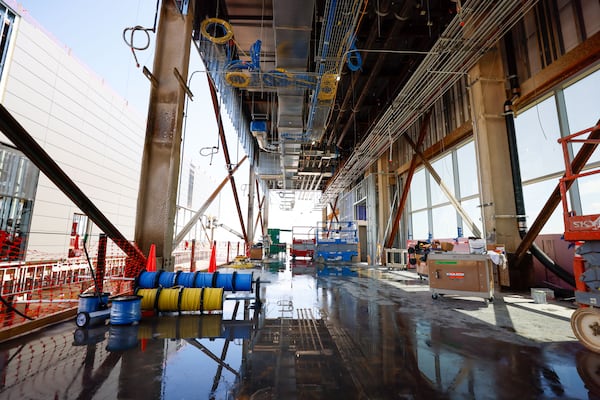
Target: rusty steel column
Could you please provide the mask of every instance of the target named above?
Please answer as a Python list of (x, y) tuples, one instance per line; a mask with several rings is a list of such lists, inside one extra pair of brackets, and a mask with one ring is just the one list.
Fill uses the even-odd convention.
[(254, 217), (254, 200), (255, 194), (254, 187), (254, 183), (256, 180), (254, 166), (251, 164), (249, 168), (248, 191), (248, 199), (247, 222), (247, 239), (249, 243), (254, 243), (254, 231), (255, 231), (253, 223)]
[(146, 134), (140, 180), (135, 231), (135, 241), (144, 254), (148, 254), (151, 244), (156, 244), (157, 268), (172, 270), (171, 260), (180, 158), (183, 112), (185, 101), (190, 49), (192, 35), (193, 9), (195, 2), (189, 2), (187, 14), (183, 15), (176, 6), (176, 2), (164, 1), (161, 5), (160, 18), (156, 38), (156, 45), (151, 87)]
[(219, 105), (216, 87), (210, 78), (208, 82), (214, 109), (218, 122), (218, 130), (221, 144), (223, 148), (223, 152), (225, 159), (233, 194), (237, 212), (244, 240), (248, 247), (249, 243), (242, 213), (237, 189), (232, 171), (233, 165), (231, 161), (224, 129), (221, 119), (217, 117), (220, 113)]

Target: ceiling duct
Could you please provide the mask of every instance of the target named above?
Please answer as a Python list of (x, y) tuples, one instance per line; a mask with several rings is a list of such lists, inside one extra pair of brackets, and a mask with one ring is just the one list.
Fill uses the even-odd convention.
[[(273, 20), (276, 54), (276, 67), (281, 70), (283, 74), (289, 73), (293, 74), (307, 72), (308, 60), (312, 27), (311, 27), (314, 9), (314, 0), (299, 2), (295, 0), (285, 0), (273, 2)], [(298, 169), (298, 163), (301, 147), (297, 139), (302, 137), (304, 130), (304, 96), (306, 89), (292, 85), (281, 84), (277, 86), (278, 108), (277, 126), (279, 134), (281, 157), (281, 168), (284, 174), (283, 189), (294, 189), (292, 179)]]

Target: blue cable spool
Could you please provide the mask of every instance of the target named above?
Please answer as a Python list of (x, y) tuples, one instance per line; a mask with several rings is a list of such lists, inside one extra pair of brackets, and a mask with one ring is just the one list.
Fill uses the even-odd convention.
[(177, 275), (175, 283), (176, 286), (182, 286), (186, 288), (195, 288), (194, 284), (196, 276), (196, 272), (182, 272)]
[(131, 295), (129, 296), (122, 296), (112, 299), (112, 304), (110, 312), (110, 325), (126, 325), (138, 322), (141, 318), (141, 302), (142, 296), (136, 295)]
[(157, 287), (159, 274), (164, 271), (154, 272), (142, 271), (139, 276), (137, 283), (139, 288), (148, 289)]
[(212, 287), (213, 275), (213, 273), (200, 272), (196, 277), (194, 282), (194, 286), (195, 288), (199, 288)]
[(237, 273), (235, 277), (235, 279), (233, 283), (233, 289), (237, 291), (252, 291), (252, 287), (253, 273)]
[(158, 285), (165, 288), (169, 288), (174, 286), (175, 284), (176, 273), (172, 272), (162, 271), (162, 272), (159, 277), (158, 281)]
[(106, 308), (108, 301), (109, 293), (102, 293), (99, 297), (97, 293), (84, 293), (79, 295), (78, 309), (78, 313), (83, 312), (92, 312), (100, 310), (102, 308)]
[(219, 273), (216, 278), (215, 286), (213, 287), (222, 288), (226, 291), (251, 291), (252, 277), (252, 273), (248, 274), (242, 274), (235, 272), (231, 274), (227, 274)]

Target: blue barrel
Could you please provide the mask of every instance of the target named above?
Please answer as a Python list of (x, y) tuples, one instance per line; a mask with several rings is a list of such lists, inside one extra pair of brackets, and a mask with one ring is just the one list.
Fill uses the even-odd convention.
[(136, 325), (118, 326), (110, 326), (109, 331), (109, 335), (106, 348), (108, 351), (115, 352), (128, 350), (136, 347), (138, 343), (138, 331), (139, 327), (136, 323)]
[(197, 275), (194, 282), (194, 286), (192, 287), (199, 288), (212, 287), (213, 275), (213, 273), (200, 272)]
[(122, 296), (112, 299), (112, 304), (110, 312), (110, 325), (126, 325), (138, 322), (141, 318), (141, 302), (142, 296), (136, 295), (132, 295), (130, 296)]
[(193, 272), (180, 272), (177, 277), (175, 284), (176, 285), (182, 286), (186, 288), (194, 288), (195, 274), (197, 273)]
[(162, 272), (159, 276), (158, 280), (159, 286), (166, 288), (170, 288), (174, 286), (175, 284), (176, 273), (174, 272), (170, 272), (162, 271)]
[(97, 293), (85, 293), (79, 295), (78, 312), (92, 312), (97, 311), (101, 309), (101, 305), (107, 305), (108, 301), (109, 293), (102, 293), (99, 297)]

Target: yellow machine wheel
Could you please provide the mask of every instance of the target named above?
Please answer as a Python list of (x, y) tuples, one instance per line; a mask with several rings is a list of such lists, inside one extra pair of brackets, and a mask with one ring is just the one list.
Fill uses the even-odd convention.
[(585, 347), (594, 352), (600, 353), (600, 312), (597, 308), (578, 308), (573, 314), (570, 321), (572, 329), (578, 339)]

